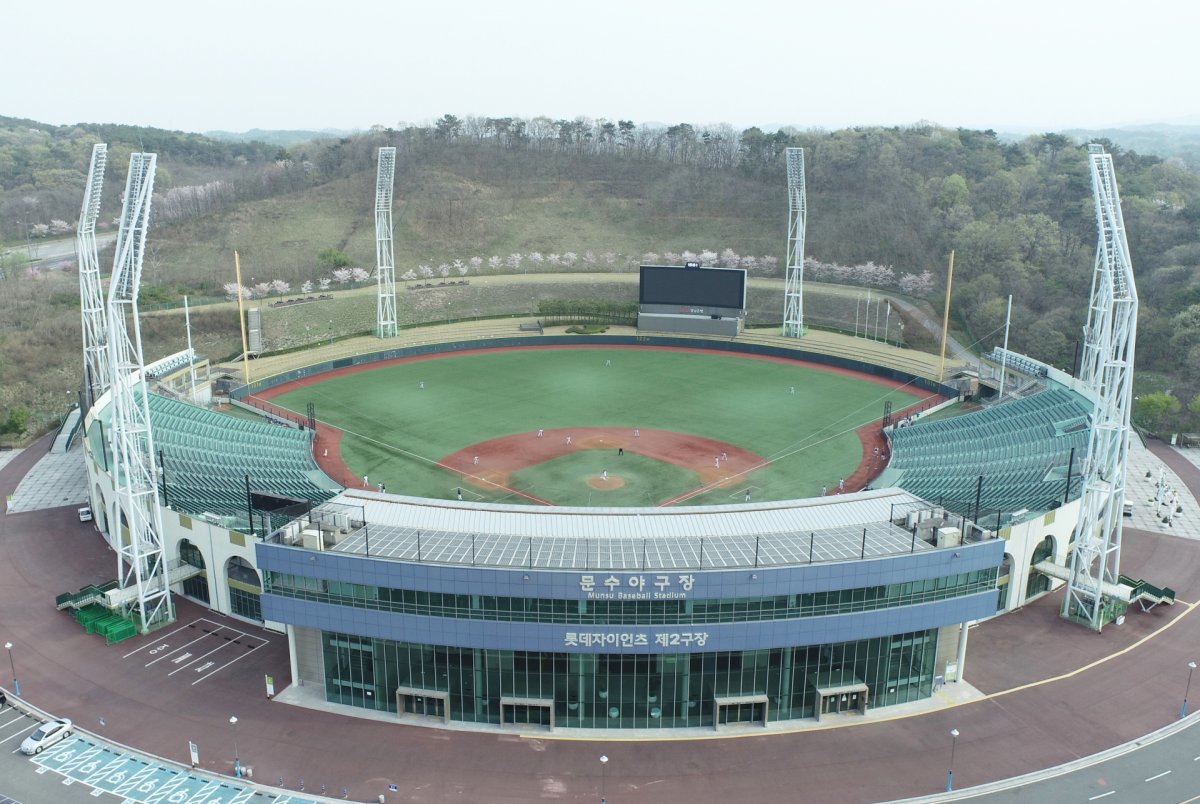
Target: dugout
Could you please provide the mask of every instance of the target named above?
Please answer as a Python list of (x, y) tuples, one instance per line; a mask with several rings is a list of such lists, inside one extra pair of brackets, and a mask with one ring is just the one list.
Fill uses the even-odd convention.
[(742, 331), (745, 315), (746, 271), (742, 269), (704, 268), (697, 263), (690, 263), (685, 266), (664, 266), (642, 265), (640, 269), (638, 332), (679, 333), (735, 337)]

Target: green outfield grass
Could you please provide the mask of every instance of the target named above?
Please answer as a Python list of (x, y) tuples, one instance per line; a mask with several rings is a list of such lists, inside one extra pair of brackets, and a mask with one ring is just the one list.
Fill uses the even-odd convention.
[[(689, 505), (741, 502), (746, 488), (752, 488), (754, 501), (813, 496), (852, 472), (862, 456), (855, 428), (880, 417), (886, 399), (898, 410), (916, 401), (918, 395), (889, 389), (862, 378), (791, 364), (733, 356), (643, 349), (566, 348), (562, 349), (524, 349), (440, 357), (362, 371), (282, 395), (273, 402), (301, 413), (313, 402), (318, 419), (343, 430), (342, 456), (355, 474), (366, 474), (395, 493), (451, 499), (462, 480), (432, 463), (464, 447), (500, 436), (569, 427), (598, 426), (659, 429), (711, 438), (752, 451), (772, 462), (733, 488), (716, 489), (689, 501)], [(554, 503), (588, 505), (588, 488), (582, 477), (563, 486), (557, 467), (548, 466), (522, 471), (512, 487), (540, 497), (539, 486), (579, 488), (578, 497), (555, 495)], [(591, 505), (615, 506), (616, 492), (591, 493)], [(520, 502), (507, 494), (496, 492), (475, 497)]]

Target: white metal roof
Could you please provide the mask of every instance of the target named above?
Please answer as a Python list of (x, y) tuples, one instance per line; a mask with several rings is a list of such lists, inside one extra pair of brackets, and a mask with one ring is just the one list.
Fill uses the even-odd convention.
[(359, 509), (366, 524), (334, 547), (335, 551), (413, 561), (483, 566), (578, 569), (716, 568), (746, 566), (777, 566), (853, 559), (931, 549), (929, 545), (889, 520), (923, 504), (920, 499), (899, 489), (882, 489), (847, 495), (782, 502), (730, 506), (639, 509), (554, 508), (439, 501), (382, 494), (365, 490), (347, 490), (321, 508), (346, 510), (344, 506)]

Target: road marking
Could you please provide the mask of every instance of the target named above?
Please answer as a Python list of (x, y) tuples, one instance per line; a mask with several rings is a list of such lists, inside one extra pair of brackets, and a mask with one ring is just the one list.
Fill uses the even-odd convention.
[(256, 646), (240, 656), (229, 662), (216, 668), (216, 669), (192, 683), (193, 686), (201, 682), (210, 676), (224, 669), (240, 659), (244, 658), (269, 643), (263, 639), (262, 644)]
[(189, 642), (185, 643), (178, 648), (154, 659), (144, 666), (148, 667), (162, 660), (167, 658), (172, 654), (189, 646), (213, 636), (220, 637), (219, 633), (224, 627), (219, 627), (211, 632), (207, 632)]
[(1165, 776), (1171, 773), (1171, 770), (1168, 770), (1154, 776), (1148, 778), (1143, 781), (1149, 782)]
[(35, 730), (36, 726), (34, 727), (29, 727), (23, 731), (20, 731), (4, 739), (0, 740), (0, 743), (3, 743), (20, 736), (28, 734)]
[(1117, 790), (1110, 790), (1110, 791), (1091, 797), (1087, 800), (1093, 801), (1115, 794)]
[(172, 660), (172, 664), (178, 664), (186, 660), (192, 656), (191, 652), (187, 652), (176, 658)]

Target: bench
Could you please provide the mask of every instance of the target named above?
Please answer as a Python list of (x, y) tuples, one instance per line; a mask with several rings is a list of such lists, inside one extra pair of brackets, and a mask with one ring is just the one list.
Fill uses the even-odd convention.
[(528, 323), (523, 323), (519, 325), (519, 331), (524, 332), (536, 332), (543, 335), (543, 328), (539, 320), (538, 322)]

